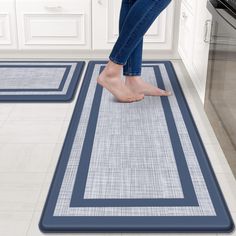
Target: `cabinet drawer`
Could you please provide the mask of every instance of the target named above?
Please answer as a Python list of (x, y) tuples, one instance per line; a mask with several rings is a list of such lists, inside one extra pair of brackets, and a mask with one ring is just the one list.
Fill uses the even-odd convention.
[(90, 2), (86, 0), (74, 1), (76, 0), (59, 0), (55, 1), (35, 0), (17, 0), (17, 17), (19, 30), (18, 35), (20, 44), (20, 48), (26, 49), (28, 48), (32, 49), (33, 48), (38, 49), (43, 48), (47, 49), (51, 48), (60, 49), (89, 49), (91, 44), (90, 39), (90, 30), (91, 26), (89, 14), (90, 6)]

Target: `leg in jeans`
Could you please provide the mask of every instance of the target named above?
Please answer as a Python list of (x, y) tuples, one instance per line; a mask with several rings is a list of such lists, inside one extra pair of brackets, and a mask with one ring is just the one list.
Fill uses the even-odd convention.
[(154, 21), (161, 12), (167, 7), (171, 0), (136, 0), (129, 11), (124, 21), (122, 29), (116, 42), (109, 56), (109, 59), (118, 64), (125, 65), (130, 55), (134, 49), (142, 39), (144, 35)]
[[(119, 100), (125, 102), (130, 102), (140, 100), (143, 98), (143, 93), (138, 96), (138, 94), (131, 90), (128, 86), (123, 83), (120, 77), (120, 73), (122, 68), (127, 62), (129, 57), (135, 48), (136, 48), (143, 38), (143, 36), (156, 18), (160, 14), (162, 10), (164, 10), (171, 0), (136, 0), (130, 9), (124, 21), (121, 31), (117, 40), (109, 56), (109, 61), (107, 65), (97, 79), (98, 83), (107, 89)], [(165, 94), (163, 90), (163, 95)]]
[[(125, 83), (130, 89), (131, 90), (136, 93), (140, 93), (149, 96), (153, 96), (170, 95), (157, 87), (145, 82), (145, 81), (141, 79), (142, 61), (143, 42), (143, 38), (142, 36), (141, 40), (131, 53), (125, 65), (123, 65), (123, 73), (126, 77), (125, 79)], [(122, 0), (122, 3), (120, 11), (119, 24), (119, 35), (121, 32), (121, 30), (125, 21), (126, 16), (128, 15), (129, 11), (133, 5), (137, 0)]]
[[(141, 40), (132, 52), (128, 59), (126, 64), (123, 67), (123, 75), (128, 76), (140, 76), (141, 74), (142, 64), (142, 60), (143, 42), (143, 36)], [(130, 10), (133, 5), (137, 0), (122, 0), (120, 11), (119, 20), (119, 35), (121, 32), (121, 30), (125, 21), (125, 19)]]

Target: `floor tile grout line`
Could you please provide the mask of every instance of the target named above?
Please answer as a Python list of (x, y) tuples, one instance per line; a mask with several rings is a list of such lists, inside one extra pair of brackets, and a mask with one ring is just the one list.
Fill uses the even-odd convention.
[(48, 173), (46, 171), (0, 171), (0, 174), (41, 174)]
[(15, 104), (13, 104), (12, 107), (9, 112), (6, 118), (7, 119), (3, 119), (5, 120), (1, 123), (0, 128), (4, 127), (3, 126), (7, 121), (10, 116), (10, 115), (13, 111), (14, 107), (15, 109)]

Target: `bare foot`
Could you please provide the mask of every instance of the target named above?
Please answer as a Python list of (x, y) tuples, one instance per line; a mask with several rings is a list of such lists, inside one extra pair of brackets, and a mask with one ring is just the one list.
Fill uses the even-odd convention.
[(128, 88), (134, 92), (143, 94), (147, 96), (167, 96), (171, 95), (171, 92), (169, 91), (163, 90), (146, 82), (138, 76), (126, 76), (125, 84), (126, 84)]
[[(141, 100), (144, 98), (144, 94), (140, 93), (138, 94), (132, 91), (126, 86), (124, 81), (121, 78), (119, 68), (112, 68), (114, 63), (109, 61), (109, 62), (100, 74), (97, 79), (97, 83), (104, 87), (105, 88), (115, 96), (118, 101), (121, 102), (132, 102)], [(118, 66), (116, 63), (115, 67)]]

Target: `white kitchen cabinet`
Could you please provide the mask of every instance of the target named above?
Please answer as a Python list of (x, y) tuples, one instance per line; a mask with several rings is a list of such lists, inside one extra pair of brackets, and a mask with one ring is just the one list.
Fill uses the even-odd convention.
[[(119, 21), (119, 13), (121, 5), (121, 0), (92, 0), (92, 23), (93, 27), (92, 29), (93, 33), (92, 38), (93, 46), (92, 44), (93, 49), (111, 49), (113, 46), (119, 34), (119, 27), (118, 29)], [(153, 23), (146, 33), (144, 37), (144, 43), (143, 47), (145, 50), (149, 49), (154, 50), (171, 50), (173, 41), (173, 31), (174, 9), (175, 1), (172, 1), (167, 8), (160, 15)]]
[(208, 59), (209, 49), (210, 32), (211, 28), (211, 22), (212, 17), (206, 7), (206, 1), (204, 0), (198, 0), (198, 5), (195, 19), (196, 21), (194, 35), (193, 54), (192, 59), (192, 63), (195, 77), (194, 78), (194, 83), (202, 100), (203, 101), (204, 101), (205, 89), (206, 86), (207, 70)]
[(18, 30), (19, 45), (20, 49), (91, 49), (91, 17), (90, 9), (91, 3), (87, 0), (21, 0), (16, 0), (16, 6)]
[[(23, 54), (36, 50), (43, 50), (44, 52), (48, 50), (84, 50), (85, 53), (94, 50), (111, 50), (118, 37), (119, 13), (122, 0), (26, 0), (0, 0), (0, 50), (6, 50), (11, 49), (17, 53), (21, 50)], [(144, 36), (144, 50), (154, 51), (161, 51), (176, 54), (175, 39), (176, 35), (175, 20), (174, 22), (176, 8), (179, 6), (178, 1), (173, 0), (168, 6), (153, 23)]]
[(209, 12), (206, 7), (207, 0), (197, 0), (199, 1), (191, 0), (182, 0), (181, 8), (180, 21), (179, 41), (178, 48), (179, 53), (188, 71), (197, 90), (202, 102), (204, 102), (205, 89), (206, 84), (207, 70), (208, 61), (209, 45), (208, 41), (210, 36), (211, 24), (211, 16)]
[(17, 30), (16, 25), (15, 6), (15, 1), (13, 0), (0, 0), (0, 49), (16, 49), (17, 47), (17, 39), (16, 34)]

